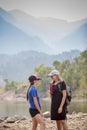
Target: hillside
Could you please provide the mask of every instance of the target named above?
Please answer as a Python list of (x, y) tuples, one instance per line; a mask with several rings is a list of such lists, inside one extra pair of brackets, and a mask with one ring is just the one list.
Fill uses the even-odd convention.
[(58, 55), (50, 55), (43, 53), (32, 51), (27, 51), (19, 53), (15, 55), (12, 55), (0, 54), (0, 60), (1, 58), (0, 65), (0, 73), (1, 77), (5, 78), (4, 79), (6, 78), (10, 80), (18, 80), (16, 81), (23, 80), (27, 80), (27, 79), (29, 75), (29, 74), (33, 73), (35, 68), (40, 65), (43, 64), (47, 66), (52, 66), (54, 60), (62, 61), (67, 60), (72, 60), (76, 57), (80, 55), (80, 51), (76, 50), (72, 50), (71, 52), (65, 52)]
[(67, 45), (67, 50), (71, 45), (69, 44), (72, 44), (74, 49), (78, 47), (79, 49), (79, 47), (83, 48), (87, 48), (87, 22), (83, 24), (78, 28), (77, 28), (71, 33), (59, 41), (56, 42), (55, 47), (56, 45), (57, 47), (59, 42), (62, 46)]

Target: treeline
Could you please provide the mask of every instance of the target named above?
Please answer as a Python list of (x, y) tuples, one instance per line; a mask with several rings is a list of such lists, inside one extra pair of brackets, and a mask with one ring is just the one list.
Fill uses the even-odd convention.
[(26, 90), (28, 86), (28, 83), (24, 82), (23, 82), (9, 81), (8, 79), (4, 79), (5, 85), (1, 87), (0, 88), (0, 93), (3, 89), (4, 92), (8, 91), (12, 90), (10, 91), (15, 91), (15, 94), (20, 93), (24, 93)]
[(49, 88), (50, 78), (47, 77), (48, 73), (53, 69), (58, 69), (60, 73), (60, 75), (62, 78), (66, 83), (66, 84), (70, 86), (75, 93), (72, 95), (79, 97), (87, 97), (87, 50), (83, 51), (85, 52), (82, 52), (78, 58), (76, 58), (71, 62), (68, 60), (62, 61), (64, 62), (55, 61), (53, 62), (53, 66), (51, 67), (44, 66), (43, 64), (39, 66), (36, 69), (35, 67), (35, 71), (42, 79), (42, 80), (39, 84), (38, 88), (40, 92), (45, 92), (45, 93), (47, 92)]
[[(55, 69), (59, 70), (60, 74), (60, 75), (62, 78), (66, 83), (68, 85), (71, 87), (74, 93), (73, 96), (82, 97), (87, 97), (87, 50), (85, 50), (85, 51), (81, 53), (79, 57), (75, 58), (72, 62), (68, 60), (62, 61), (64, 62), (54, 61), (52, 66), (47, 66), (43, 65), (43, 64), (35, 68), (35, 73), (41, 78), (43, 79), (39, 82), (38, 89), (40, 92), (41, 96), (45, 96), (44, 97), (48, 94), (49, 86), (50, 81), (51, 83), (51, 79), (47, 76), (49, 72), (53, 69)], [(17, 93), (17, 91), (20, 91), (24, 86), (25, 90), (27, 87), (27, 83), (21, 82), (23, 83), (18, 82), (20, 83), (13, 81), (9, 82), (8, 79), (3, 80), (5, 81), (5, 89), (6, 91), (15, 89)]]

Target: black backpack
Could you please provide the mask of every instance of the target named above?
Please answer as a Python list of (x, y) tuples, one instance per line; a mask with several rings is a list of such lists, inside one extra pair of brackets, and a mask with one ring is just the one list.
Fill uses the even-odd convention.
[(71, 101), (72, 97), (72, 92), (71, 87), (70, 87), (66, 85), (67, 96), (66, 100), (66, 104), (69, 105)]

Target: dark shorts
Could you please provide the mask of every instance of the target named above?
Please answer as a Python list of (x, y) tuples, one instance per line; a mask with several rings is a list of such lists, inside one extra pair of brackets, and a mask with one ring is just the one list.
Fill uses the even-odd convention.
[(40, 113), (37, 109), (35, 109), (29, 108), (29, 112), (31, 116), (32, 117), (33, 117)]

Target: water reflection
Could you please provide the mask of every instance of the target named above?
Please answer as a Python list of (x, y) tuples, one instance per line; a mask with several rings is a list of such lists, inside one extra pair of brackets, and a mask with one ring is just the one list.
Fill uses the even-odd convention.
[(18, 102), (20, 101), (16, 102), (14, 102), (10, 101), (12, 102), (8, 101), (0, 101), (0, 116), (2, 117), (7, 116), (20, 115), (27, 115), (28, 113), (28, 106), (27, 102), (20, 102), (22, 101)]
[[(24, 116), (25, 114), (25, 116), (29, 115), (28, 108), (28, 103), (25, 101), (19, 101), (15, 102), (9, 101), (11, 102), (7, 101), (0, 101), (0, 116), (3, 117), (10, 116), (19, 115)], [(74, 112), (72, 111), (79, 112), (87, 113), (87, 102), (71, 102), (71, 103), (68, 107), (69, 114), (70, 113)], [(50, 111), (50, 101), (41, 101), (42, 107), (43, 112), (48, 111)]]

